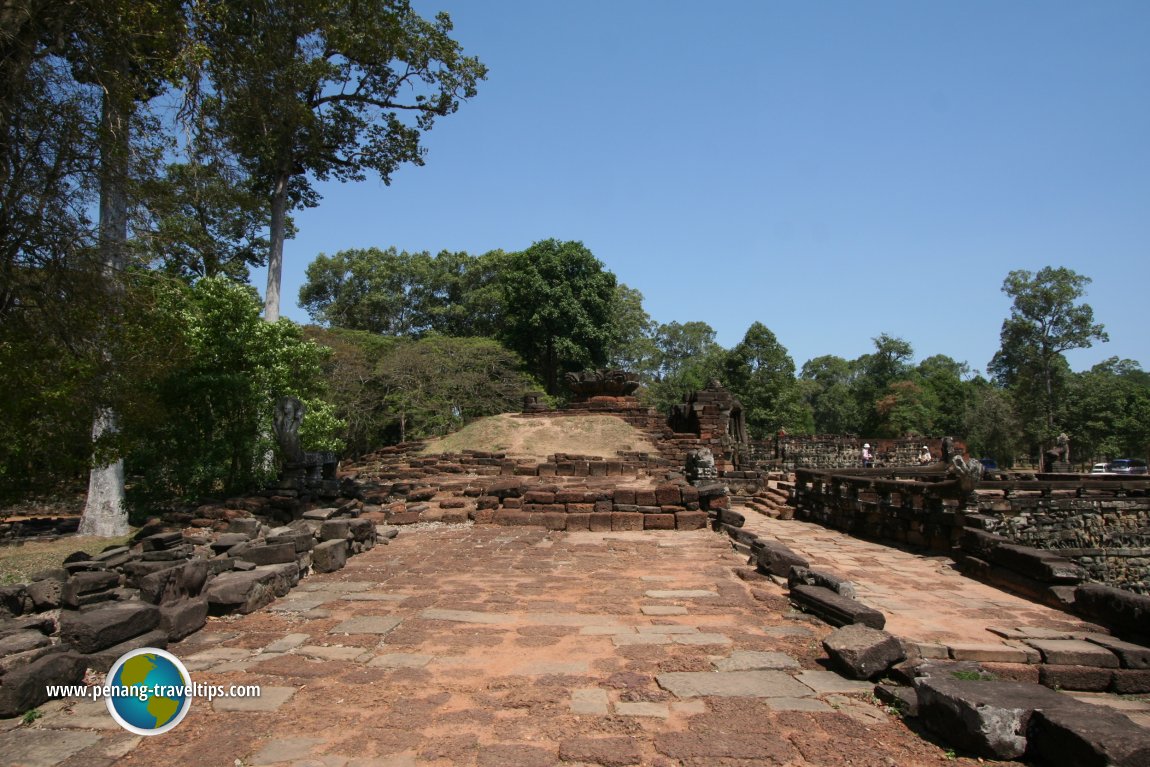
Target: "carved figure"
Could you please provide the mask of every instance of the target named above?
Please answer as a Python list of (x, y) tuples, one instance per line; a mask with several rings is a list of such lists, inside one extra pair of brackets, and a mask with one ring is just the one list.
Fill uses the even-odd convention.
[(280, 448), (285, 461), (290, 464), (299, 464), (304, 462), (304, 456), (299, 435), (299, 431), (306, 408), (300, 400), (293, 396), (283, 396), (277, 402), (273, 419), (273, 427), (277, 442)]
[(713, 453), (709, 448), (700, 448), (687, 451), (686, 472), (688, 482), (694, 483), (718, 479), (718, 474)]
[(637, 374), (617, 369), (599, 369), (576, 372), (570, 372), (565, 375), (565, 381), (572, 392), (577, 398), (582, 400), (597, 396), (630, 396), (641, 386)]

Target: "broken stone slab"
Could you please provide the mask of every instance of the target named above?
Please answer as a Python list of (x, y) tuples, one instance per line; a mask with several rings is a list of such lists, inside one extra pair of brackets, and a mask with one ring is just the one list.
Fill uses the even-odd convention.
[(717, 672), (670, 672), (657, 675), (656, 679), (660, 687), (681, 698), (700, 697), (704, 696), (769, 698), (774, 697), (806, 697), (814, 694), (809, 687), (799, 682), (783, 671), (763, 670), (759, 671)]
[(118, 572), (104, 571), (87, 571), (76, 573), (69, 578), (68, 583), (74, 587), (77, 594), (80, 595), (114, 588), (120, 585), (120, 576)]
[(52, 640), (41, 632), (33, 630), (26, 630), (0, 638), (0, 659), (13, 655), (52, 645)]
[(787, 575), (787, 582), (788, 588), (793, 588), (797, 585), (819, 586), (827, 588), (845, 597), (853, 599), (857, 597), (853, 583), (844, 580), (830, 573), (812, 569), (808, 567), (792, 566)]
[(822, 643), (833, 665), (852, 679), (873, 679), (883, 674), (891, 667), (905, 658), (905, 653), (899, 640), (887, 632), (856, 623), (839, 628), (827, 637)]
[(54, 652), (18, 668), (13, 669), (0, 678), (0, 718), (15, 717), (40, 705), (49, 699), (47, 685), (76, 685), (82, 682), (87, 665), (86, 657), (74, 652)]
[(277, 597), (286, 595), (299, 578), (298, 566), (293, 562), (256, 568), (247, 572), (233, 571), (220, 574), (209, 583), (205, 592), (211, 614), (221, 614), (235, 612), (246, 614), (270, 603)]
[(1030, 721), (1028, 734), (1029, 756), (1042, 764), (1052, 767), (1143, 767), (1150, 764), (1150, 730), (1138, 726), (1125, 715), (1102, 706), (1081, 703), (1081, 707), (1036, 710)]
[(245, 547), (240, 555), (245, 560), (258, 566), (279, 564), (295, 562), (296, 556), (296, 549), (294, 544), (289, 542), (269, 545)]
[(1018, 759), (1027, 752), (1029, 722), (1036, 709), (1058, 711), (1085, 705), (1036, 683), (977, 681), (940, 677), (931, 677), (916, 680), (920, 719), (949, 743), (982, 757), (1004, 760)]
[(290, 528), (282, 528), (283, 532), (278, 533), (273, 535), (269, 534), (265, 539), (268, 545), (292, 544), (295, 548), (297, 554), (311, 550), (316, 542), (315, 537), (309, 530), (297, 530)]
[(1117, 656), (1103, 646), (1082, 640), (1054, 640), (1028, 639), (1025, 643), (1040, 651), (1044, 662), (1050, 664), (1084, 666), (1090, 666), (1102, 668), (1118, 668), (1120, 664)]
[(883, 629), (885, 625), (885, 616), (879, 611), (855, 600), (844, 597), (827, 588), (816, 586), (796, 585), (790, 592), (790, 599), (804, 611), (813, 613), (833, 626), (842, 626), (855, 623), (859, 623), (874, 629)]
[(156, 628), (161, 617), (157, 606), (140, 602), (123, 602), (80, 611), (65, 611), (60, 614), (60, 638), (81, 653), (91, 653), (107, 648)]
[(88, 667), (97, 671), (108, 672), (117, 660), (129, 651), (147, 647), (162, 649), (166, 649), (168, 645), (168, 637), (166, 632), (157, 629), (100, 651), (89, 655), (87, 662)]
[(913, 687), (887, 684), (877, 684), (874, 689), (875, 697), (885, 705), (891, 707), (900, 715), (906, 717), (918, 717), (918, 696)]
[(357, 616), (341, 622), (331, 629), (328, 633), (335, 634), (373, 634), (384, 635), (389, 633), (402, 623), (402, 618), (391, 616)]
[(204, 596), (200, 596), (161, 606), (159, 629), (165, 633), (169, 641), (173, 642), (178, 641), (194, 633), (205, 625), (209, 609), (208, 599)]
[(140, 595), (142, 600), (153, 604), (164, 605), (200, 595), (207, 580), (209, 569), (208, 561), (203, 559), (195, 559), (186, 563), (166, 568), (139, 578)]
[(346, 565), (348, 546), (345, 538), (324, 541), (316, 545), (312, 550), (312, 566), (314, 571), (318, 573), (325, 573), (337, 571)]
[(804, 558), (800, 556), (783, 544), (771, 541), (764, 541), (760, 540), (761, 546), (758, 550), (757, 557), (757, 565), (759, 569), (765, 572), (782, 577), (787, 577), (792, 567), (809, 568), (809, 562)]
[(306, 520), (314, 520), (325, 521), (335, 517), (339, 511), (336, 507), (327, 507), (325, 508), (314, 509), (306, 511), (302, 514), (302, 518)]
[(329, 519), (323, 522), (317, 535), (321, 541), (340, 540), (345, 540), (350, 538), (351, 519)]

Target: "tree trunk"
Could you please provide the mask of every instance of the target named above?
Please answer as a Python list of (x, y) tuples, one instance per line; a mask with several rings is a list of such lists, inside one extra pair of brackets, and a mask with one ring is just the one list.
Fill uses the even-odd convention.
[[(118, 300), (120, 273), (125, 267), (125, 246), (127, 238), (128, 203), (126, 185), (128, 173), (130, 102), (124, 103), (105, 90), (102, 104), (99, 244), (109, 304), (110, 321), (115, 321), (116, 304)], [(107, 537), (126, 535), (129, 531), (127, 510), (124, 504), (124, 470), (122, 457), (108, 463), (97, 457), (90, 472), (88, 495), (79, 528), (80, 535)], [(118, 432), (118, 417), (111, 408), (103, 407), (96, 414), (92, 429), (93, 443)], [(105, 362), (111, 361), (105, 349)]]
[(282, 173), (276, 180), (271, 201), (270, 237), (267, 282), (264, 319), (268, 322), (276, 322), (280, 315), (280, 296), (282, 273), (283, 249), (286, 227), (287, 193), (290, 174)]

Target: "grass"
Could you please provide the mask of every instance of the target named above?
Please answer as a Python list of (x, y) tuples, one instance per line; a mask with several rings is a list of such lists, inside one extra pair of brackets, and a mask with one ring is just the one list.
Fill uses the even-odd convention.
[(0, 584), (27, 583), (35, 573), (52, 568), (60, 567), (63, 559), (72, 552), (83, 551), (92, 556), (111, 546), (123, 545), (129, 540), (130, 535), (114, 538), (83, 537), (71, 535), (60, 537), (50, 541), (30, 539), (18, 544), (0, 546)]

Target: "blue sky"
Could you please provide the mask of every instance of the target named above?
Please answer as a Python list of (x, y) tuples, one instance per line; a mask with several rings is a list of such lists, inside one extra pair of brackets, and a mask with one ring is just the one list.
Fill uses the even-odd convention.
[(299, 235), (285, 244), (283, 314), (304, 323), (309, 317), (294, 304), (307, 266), (318, 254), (371, 246), (418, 250), (518, 250), (546, 237), (582, 241), (621, 281), (643, 293), (645, 308), (657, 322), (705, 320), (728, 348), (757, 320), (773, 330), (797, 364), (826, 353), (852, 358), (873, 350), (872, 338), (884, 332), (910, 341), (918, 358), (943, 353), (983, 370), (996, 350), (1010, 301), (999, 289), (1009, 270), (1065, 266), (1093, 279), (1086, 297), (1112, 341), (1067, 355), (1076, 370), (1116, 355), (1150, 366), (1147, 295), (1150, 232), (1150, 2), (965, 1), (961, 2), (682, 2), (678, 0), (419, 0), (424, 16), (445, 9), (455, 23), (455, 38), (491, 69), (477, 96), (426, 134), (426, 166), (398, 170), (391, 183), (323, 184), (321, 207), (296, 213)]

